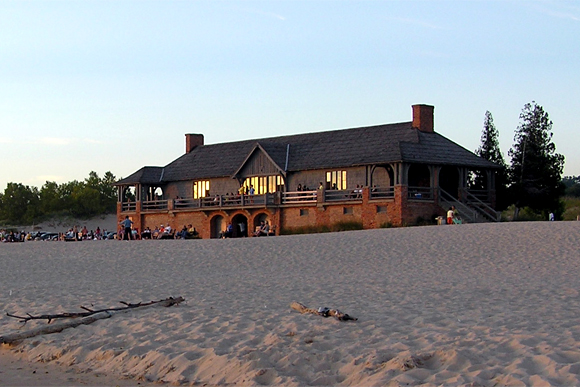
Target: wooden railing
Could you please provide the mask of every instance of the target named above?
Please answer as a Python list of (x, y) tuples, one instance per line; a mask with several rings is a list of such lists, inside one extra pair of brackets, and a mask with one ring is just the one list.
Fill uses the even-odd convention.
[(370, 198), (372, 199), (393, 198), (394, 198), (394, 187), (389, 187), (385, 188), (372, 188), (370, 191)]
[[(165, 211), (169, 209), (182, 210), (212, 208), (244, 207), (281, 205), (297, 205), (317, 202), (321, 191), (318, 190), (283, 192), (257, 195), (219, 195), (201, 198), (186, 198), (162, 200), (141, 201), (141, 210), (146, 212), (157, 211)], [(363, 189), (356, 188), (348, 190), (325, 190), (323, 202), (362, 201)], [(409, 198), (416, 199), (432, 199), (432, 189), (423, 187), (409, 187)], [(370, 189), (370, 199), (394, 198), (394, 187)], [(123, 202), (121, 211), (126, 212), (136, 211), (137, 202)], [(410, 193), (413, 192), (415, 196)]]
[(197, 208), (201, 207), (201, 200), (199, 199), (188, 198), (186, 199), (175, 199), (174, 202), (174, 208), (177, 209), (184, 209)]
[(317, 191), (313, 190), (314, 191), (303, 191), (287, 192), (283, 192), (281, 200), (282, 204), (290, 204), (309, 203), (313, 203), (317, 202)]
[(136, 202), (123, 202), (121, 207), (123, 212), (132, 211), (136, 211)]
[(473, 195), (472, 191), (464, 190), (464, 196), (465, 194), (464, 200), (469, 203), (470, 207), (476, 210), (479, 214), (488, 219), (492, 221), (497, 222), (501, 221), (501, 213), (492, 208), (489, 204), (481, 200), (480, 197)]
[(408, 197), (409, 199), (418, 200), (432, 200), (434, 197), (433, 192), (433, 188), (431, 187), (415, 187), (409, 186), (408, 189)]
[(352, 190), (329, 190), (325, 191), (325, 202), (342, 201), (351, 201), (362, 200), (362, 189), (357, 188)]
[(166, 210), (168, 207), (168, 201), (166, 200), (154, 200), (152, 201), (143, 201), (142, 203), (142, 207), (141, 207), (143, 211), (158, 210)]

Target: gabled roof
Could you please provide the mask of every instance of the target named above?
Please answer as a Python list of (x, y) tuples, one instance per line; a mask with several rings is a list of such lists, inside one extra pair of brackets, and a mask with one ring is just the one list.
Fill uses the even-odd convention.
[(139, 183), (152, 185), (153, 184), (161, 182), (163, 175), (163, 167), (146, 166), (137, 171), (129, 176), (117, 182), (115, 185), (130, 184), (135, 184)]
[(282, 145), (278, 144), (267, 144), (268, 152), (260, 143), (256, 143), (252, 150), (249, 153), (239, 167), (239, 168), (234, 171), (232, 178), (235, 178), (240, 172), (251, 157), (255, 152), (263, 152), (270, 161), (276, 168), (279, 172), (285, 175), (285, 171), (283, 166), (272, 157), (273, 156), (279, 159), (281, 155), (281, 150), (285, 150), (287, 148)]
[[(288, 172), (307, 170), (342, 168), (354, 166), (407, 162), (441, 165), (454, 165), (475, 168), (499, 168), (500, 166), (482, 158), (435, 132), (423, 132), (413, 127), (411, 122), (399, 123), (285, 136), (199, 146), (175, 160), (163, 168), (158, 167), (161, 182), (204, 179), (222, 177), (231, 177), (241, 170), (245, 162), (256, 148), (261, 148), (279, 168)], [(139, 171), (118, 183), (150, 182), (153, 174), (152, 167), (144, 167), (142, 176), (144, 180), (134, 181)]]

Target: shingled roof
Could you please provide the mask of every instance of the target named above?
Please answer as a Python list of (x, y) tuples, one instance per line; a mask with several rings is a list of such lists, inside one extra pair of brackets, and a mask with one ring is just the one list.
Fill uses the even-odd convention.
[(116, 185), (129, 184), (135, 184), (139, 183), (151, 185), (155, 184), (159, 184), (162, 180), (163, 173), (164, 167), (145, 166), (129, 176), (117, 182)]
[(259, 146), (280, 168), (287, 168), (286, 172), (321, 169), (332, 169), (356, 166), (403, 162), (440, 165), (452, 165), (473, 168), (500, 168), (500, 166), (482, 158), (435, 132), (424, 132), (413, 127), (411, 122), (399, 123), (276, 137), (198, 146), (164, 167), (145, 167), (125, 179), (119, 181), (117, 185), (140, 183), (165, 183), (173, 181), (194, 180), (222, 177), (230, 177), (238, 171), (250, 154)]

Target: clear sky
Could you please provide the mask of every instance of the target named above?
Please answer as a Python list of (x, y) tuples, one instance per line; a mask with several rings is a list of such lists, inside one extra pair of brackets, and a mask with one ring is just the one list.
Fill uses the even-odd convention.
[(203, 133), (206, 144), (388, 123), (410, 121), (412, 104), (435, 105), (435, 130), (471, 151), (479, 147), (485, 111), (492, 112), (506, 161), (523, 106), (533, 101), (544, 107), (554, 122), (553, 131), (557, 151), (566, 157), (564, 175), (580, 175), (580, 1), (313, 1), (202, 1), (90, 1), (0, 1), (0, 190), (10, 181), (40, 187), (48, 180), (60, 183), (86, 178), (92, 169), (101, 176), (108, 170), (120, 179), (146, 165), (163, 166), (185, 153), (185, 133)]

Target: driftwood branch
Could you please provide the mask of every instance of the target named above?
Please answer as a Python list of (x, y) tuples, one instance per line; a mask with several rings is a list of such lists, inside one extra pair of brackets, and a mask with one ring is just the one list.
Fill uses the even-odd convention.
[(24, 339), (41, 335), (61, 332), (63, 329), (72, 328), (82, 325), (88, 325), (98, 320), (112, 317), (113, 314), (126, 311), (132, 309), (150, 306), (160, 306), (167, 307), (179, 304), (184, 301), (183, 297), (175, 298), (171, 297), (164, 300), (147, 302), (145, 303), (131, 304), (120, 301), (127, 306), (123, 307), (105, 309), (94, 311), (85, 307), (80, 307), (88, 312), (84, 312), (34, 316), (28, 313), (27, 317), (12, 315), (7, 313), (8, 316), (19, 319), (25, 323), (31, 320), (42, 320), (47, 319), (49, 324), (52, 320), (57, 319), (70, 318), (73, 320), (40, 327), (23, 332), (14, 333), (0, 336), (0, 344), (14, 344)]
[(171, 297), (166, 299), (157, 301), (153, 301), (142, 303), (133, 304), (122, 301), (119, 302), (124, 305), (124, 307), (110, 308), (94, 310), (84, 306), (79, 307), (87, 312), (59, 313), (61, 314), (50, 314), (34, 316), (28, 313), (27, 316), (18, 316), (13, 314), (7, 313), (7, 316), (19, 319), (21, 322), (25, 323), (31, 320), (48, 320), (49, 325), (54, 319), (69, 318), (73, 318), (86, 317), (103, 312), (109, 312), (126, 310), (141, 307), (158, 304), (166, 307), (179, 304), (184, 301), (184, 297), (179, 297), (175, 298)]
[(331, 309), (323, 307), (317, 309), (309, 308), (302, 304), (297, 302), (292, 302), (290, 305), (291, 308), (303, 314), (313, 314), (325, 317), (333, 317), (340, 321), (346, 321), (350, 320), (357, 321), (359, 318), (352, 317), (347, 314), (343, 313), (336, 309)]

